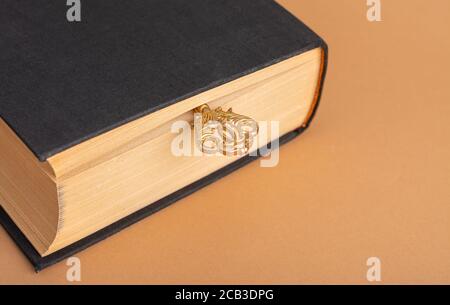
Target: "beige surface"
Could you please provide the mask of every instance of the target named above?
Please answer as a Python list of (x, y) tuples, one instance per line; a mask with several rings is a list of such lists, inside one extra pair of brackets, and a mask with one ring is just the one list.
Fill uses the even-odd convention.
[[(375, 255), (382, 259), (382, 278), (384, 283), (450, 283), (450, 93), (449, 88), (450, 54), (450, 3), (446, 0), (383, 0), (383, 23), (370, 23), (366, 20), (366, 0), (282, 0), (284, 4), (328, 41), (331, 53), (329, 73), (320, 111), (311, 129), (300, 138), (281, 149), (281, 162), (277, 168), (264, 169), (256, 162), (156, 215), (145, 220), (78, 255), (82, 261), (82, 283), (366, 283), (366, 259)], [(0, 283), (65, 283), (66, 265), (61, 263), (36, 275), (26, 260), (4, 231), (0, 228)]]

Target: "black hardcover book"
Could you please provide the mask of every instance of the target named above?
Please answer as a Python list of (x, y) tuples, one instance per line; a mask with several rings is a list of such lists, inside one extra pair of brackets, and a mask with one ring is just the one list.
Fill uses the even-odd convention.
[[(280, 120), (280, 136), (257, 144), (256, 149), (278, 140), (282, 144), (294, 138), (308, 127), (318, 106), (327, 64), (327, 46), (321, 38), (277, 3), (269, 0), (128, 0), (97, 0), (81, 1), (81, 7), (66, 6), (66, 1), (47, 1), (1, 0), (0, 5), (0, 165), (0, 222), (36, 268), (40, 270), (74, 254), (207, 185), (257, 158), (258, 154), (245, 147), (238, 156), (224, 156), (205, 167), (192, 163), (189, 158), (177, 158), (171, 155), (170, 144), (176, 135), (170, 132), (170, 123), (181, 118), (188, 120), (195, 111), (205, 116), (204, 104), (212, 113), (216, 107), (230, 108), (254, 121)], [(165, 179), (162, 163), (168, 171), (180, 173), (174, 182), (158, 184)]]

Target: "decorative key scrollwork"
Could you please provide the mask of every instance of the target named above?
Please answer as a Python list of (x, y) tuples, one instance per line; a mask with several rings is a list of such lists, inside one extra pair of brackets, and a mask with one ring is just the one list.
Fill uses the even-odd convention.
[(194, 125), (195, 125), (198, 142), (201, 151), (207, 154), (215, 154), (219, 152), (227, 156), (246, 155), (252, 147), (257, 135), (259, 131), (258, 123), (252, 118), (242, 115), (234, 113), (231, 108), (226, 112), (220, 107), (213, 111), (208, 105), (204, 104), (194, 110), (196, 117)]

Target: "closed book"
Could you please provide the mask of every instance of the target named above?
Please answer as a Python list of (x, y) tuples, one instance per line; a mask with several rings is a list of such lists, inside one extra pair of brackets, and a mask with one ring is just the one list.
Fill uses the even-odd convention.
[[(324, 41), (305, 25), (277, 3), (270, 0), (150, 0), (107, 0), (81, 1), (82, 7), (67, 7), (65, 1), (33, 1), (1, 0), (0, 8), (0, 221), (37, 270), (41, 270), (90, 246), (207, 185), (258, 158), (262, 148), (285, 143), (300, 134), (308, 127), (316, 112), (323, 85), (327, 62), (327, 47)], [(174, 152), (174, 145), (184, 129), (174, 130), (174, 126), (190, 126), (194, 138), (196, 114), (202, 125), (200, 146), (191, 157), (184, 148)], [(253, 125), (252, 132), (244, 131), (228, 145), (223, 129)], [(213, 121), (223, 139), (220, 146), (205, 130)], [(262, 122), (278, 122), (277, 131), (262, 137)], [(205, 156), (207, 149), (222, 147), (210, 156)], [(76, 20), (70, 19), (72, 13), (78, 14)]]

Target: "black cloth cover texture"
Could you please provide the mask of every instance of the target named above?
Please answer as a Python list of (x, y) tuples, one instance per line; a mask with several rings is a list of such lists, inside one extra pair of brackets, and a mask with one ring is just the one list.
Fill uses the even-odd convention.
[(129, 122), (182, 100), (316, 47), (323, 45), (323, 41), (300, 21), (272, 0), (97, 0), (81, 1), (81, 22), (68, 22), (66, 18), (66, 0), (1, 0), (0, 5), (0, 116), (16, 133), (41, 161), (77, 144)]

